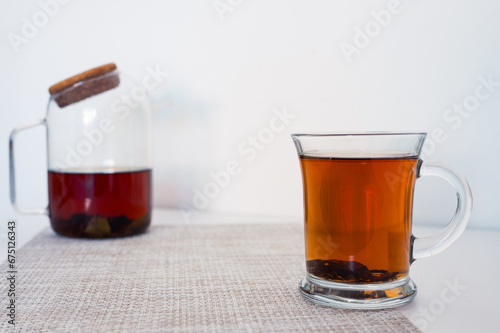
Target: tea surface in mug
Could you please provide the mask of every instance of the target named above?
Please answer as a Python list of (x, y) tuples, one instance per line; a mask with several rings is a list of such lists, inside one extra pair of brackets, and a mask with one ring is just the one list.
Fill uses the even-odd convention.
[(380, 158), (339, 158), (302, 156), (300, 159), (304, 182), (305, 228), (306, 264), (308, 273), (319, 278), (335, 282), (364, 283), (377, 283), (393, 281), (407, 276), (409, 271), (411, 247), (411, 225), (413, 192), (416, 175), (418, 158), (414, 157)]
[(151, 216), (151, 169), (146, 170), (93, 173), (75, 173), (48, 171), (49, 204), (49, 214), (52, 227), (58, 233), (65, 236), (95, 238), (126, 236), (144, 232), (150, 224)]

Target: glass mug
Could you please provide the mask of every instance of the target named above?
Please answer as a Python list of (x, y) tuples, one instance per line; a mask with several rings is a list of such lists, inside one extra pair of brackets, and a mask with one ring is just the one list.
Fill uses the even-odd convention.
[[(417, 288), (409, 276), (410, 265), (414, 260), (430, 256), (440, 252), (452, 244), (464, 231), (471, 215), (472, 205), (472, 194), (466, 180), (456, 172), (440, 164), (424, 162), (418, 158), (427, 133), (361, 133), (357, 134), (292, 134), (300, 160), (304, 194), (306, 275), (298, 287), (303, 296), (317, 303), (341, 308), (362, 309), (376, 309), (400, 306), (410, 301), (416, 296)], [(434, 236), (419, 239), (412, 235), (412, 211), (414, 187), (416, 179), (423, 176), (437, 176), (445, 179), (456, 191), (458, 200), (456, 213), (446, 228)]]
[[(144, 232), (151, 223), (151, 179), (152, 175), (151, 138), (151, 112), (145, 88), (137, 84), (118, 71), (115, 64), (107, 64), (76, 75), (49, 88), (51, 94), (47, 110), (46, 118), (31, 124), (14, 129), (10, 137), (10, 179), (11, 201), (14, 208), (21, 213), (34, 214), (45, 214), (49, 216), (53, 230), (60, 235), (83, 238), (103, 238), (127, 236)], [(17, 206), (15, 187), (14, 144), (16, 136), (19, 132), (38, 125), (46, 126), (47, 132), (48, 190), (49, 207), (40, 209), (22, 209)]]

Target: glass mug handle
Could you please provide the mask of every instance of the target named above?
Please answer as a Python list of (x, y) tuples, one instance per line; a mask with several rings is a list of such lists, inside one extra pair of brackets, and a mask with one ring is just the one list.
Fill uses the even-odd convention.
[(471, 216), (472, 208), (472, 192), (465, 178), (454, 170), (439, 163), (435, 163), (421, 162), (417, 178), (424, 176), (436, 176), (445, 179), (455, 189), (457, 196), (457, 208), (455, 214), (447, 226), (437, 234), (432, 236), (421, 238), (417, 238), (412, 235), (412, 242), (413, 246), (412, 255), (412, 261), (434, 255), (441, 252), (457, 240), (464, 231)]
[(37, 208), (27, 209), (21, 208), (17, 205), (16, 198), (15, 173), (14, 143), (15, 138), (18, 133), (24, 130), (41, 125), (45, 125), (45, 119), (41, 119), (33, 123), (18, 127), (14, 129), (11, 133), (9, 140), (9, 158), (10, 180), (10, 198), (13, 208), (20, 213), (27, 214), (48, 214), (48, 208)]

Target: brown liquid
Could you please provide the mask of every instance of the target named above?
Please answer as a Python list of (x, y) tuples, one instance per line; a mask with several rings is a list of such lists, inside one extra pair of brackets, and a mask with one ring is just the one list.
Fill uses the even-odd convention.
[(151, 170), (141, 170), (141, 171), (106, 173), (64, 173), (49, 171), (48, 175), (49, 193), (49, 214), (52, 227), (56, 232), (62, 235), (72, 237), (99, 238), (127, 236), (142, 233), (148, 228), (151, 218)]
[(407, 276), (410, 264), (412, 201), (418, 158), (378, 158), (362, 159), (301, 157), (304, 187), (306, 263), (308, 274), (331, 281), (356, 283), (387, 282)]

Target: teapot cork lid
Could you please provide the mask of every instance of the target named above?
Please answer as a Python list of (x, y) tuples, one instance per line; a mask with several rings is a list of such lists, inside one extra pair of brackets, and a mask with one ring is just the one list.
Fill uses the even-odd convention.
[[(109, 63), (104, 65), (91, 69), (66, 79), (53, 85), (49, 88), (49, 92), (51, 95), (57, 95), (53, 97), (61, 109), (62, 108), (92, 96), (114, 88), (119, 85), (119, 79), (118, 74), (113, 75), (109, 75), (99, 78), (105, 74), (111, 73), (117, 69), (116, 63)], [(63, 93), (63, 91), (70, 87), (74, 87), (74, 89), (69, 89), (68, 91)], [(80, 83), (79, 86), (75, 84)]]

